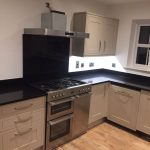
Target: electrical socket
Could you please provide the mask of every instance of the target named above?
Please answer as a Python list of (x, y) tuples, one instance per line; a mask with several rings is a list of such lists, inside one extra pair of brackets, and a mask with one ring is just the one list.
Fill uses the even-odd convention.
[(85, 67), (84, 66), (84, 63), (81, 63), (81, 68)]
[(90, 62), (89, 65), (89, 67), (94, 67), (94, 63), (92, 62)]
[(112, 63), (112, 67), (115, 68), (116, 68), (116, 64), (114, 63)]
[(76, 68), (79, 68), (79, 61), (76, 61)]

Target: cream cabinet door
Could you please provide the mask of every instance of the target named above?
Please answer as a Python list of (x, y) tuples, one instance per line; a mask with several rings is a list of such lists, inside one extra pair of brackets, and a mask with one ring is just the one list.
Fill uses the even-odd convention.
[(109, 90), (108, 107), (108, 119), (121, 125), (131, 129), (136, 130), (137, 119), (138, 111), (139, 104), (140, 92), (133, 90), (132, 90), (125, 88), (113, 85), (111, 85)]
[(100, 55), (100, 51), (102, 50), (102, 22), (99, 17), (95, 17), (93, 16), (87, 15), (86, 28), (86, 32), (90, 34), (90, 37), (89, 38), (85, 40), (85, 45), (84, 56), (96, 56)]
[(138, 117), (137, 130), (138, 130), (150, 135), (150, 92), (146, 91), (142, 91), (141, 93), (140, 100), (139, 112)]
[(43, 145), (44, 143), (43, 138), (44, 140), (44, 133), (43, 129), (44, 129), (43, 125), (39, 123), (39, 126), (38, 124), (30, 128), (25, 128), (19, 131), (18, 131), (15, 129), (7, 131), (2, 133), (3, 145), (3, 150), (34, 150), (34, 149), (39, 147)]
[(2, 141), (2, 136), (0, 132), (0, 150), (3, 150), (2, 147), (3, 146)]
[(109, 19), (105, 18), (102, 20), (104, 21), (103, 25), (104, 23), (102, 31), (103, 32), (102, 36), (103, 34), (102, 47), (102, 53), (100, 54), (105, 55), (115, 55), (116, 47), (117, 38), (118, 30), (118, 20), (113, 19)]
[(105, 116), (106, 118), (106, 107), (107, 101), (106, 103), (107, 98), (106, 100), (107, 96), (107, 91), (108, 85), (106, 84), (100, 84), (92, 86), (92, 94), (90, 104), (89, 122), (89, 124), (99, 120), (100, 119), (104, 118)]

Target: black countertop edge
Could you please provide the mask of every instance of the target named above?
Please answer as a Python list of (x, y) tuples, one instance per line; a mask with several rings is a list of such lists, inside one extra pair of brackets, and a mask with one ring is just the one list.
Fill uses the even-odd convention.
[(40, 97), (45, 96), (47, 95), (44, 93), (43, 94), (39, 94), (38, 96), (38, 94), (35, 96), (30, 96), (20, 99), (21, 98), (10, 101), (0, 102), (0, 106), (2, 106), (14, 103), (25, 101), (29, 100)]
[(108, 74), (113, 76), (115, 75), (120, 76), (126, 78), (134, 79), (134, 80), (136, 79), (138, 81), (143, 81), (143, 82), (145, 81), (150, 83), (150, 77), (139, 75), (129, 73), (125, 72), (121, 72), (112, 70), (104, 69), (97, 69), (95, 70), (89, 70), (85, 71), (75, 72), (68, 73), (68, 76), (71, 77), (79, 76), (90, 75), (92, 76), (93, 75), (101, 73), (102, 74)]
[(131, 89), (139, 91), (143, 90), (150, 91), (150, 78), (148, 77), (127, 73), (115, 71), (103, 69), (101, 70), (96, 70), (96, 71), (91, 73), (91, 71), (86, 71), (86, 73), (81, 73), (81, 75), (77, 74), (78, 73), (73, 74), (72, 78), (83, 81), (91, 84), (92, 85), (100, 84), (103, 83), (110, 82), (115, 85), (117, 85)]
[(3, 105), (9, 104), (11, 103), (18, 102), (26, 100), (28, 100), (39, 97), (45, 96), (47, 95), (46, 92), (40, 90), (32, 87), (28, 84), (30, 83), (23, 82), (25, 81), (21, 78), (17, 79), (15, 79), (0, 81), (0, 106)]

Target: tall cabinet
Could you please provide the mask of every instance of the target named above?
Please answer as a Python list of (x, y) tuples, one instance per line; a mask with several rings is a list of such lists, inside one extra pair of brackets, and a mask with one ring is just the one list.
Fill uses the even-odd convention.
[(72, 55), (81, 56), (92, 56), (111, 55), (115, 55), (116, 47), (117, 33), (118, 29), (118, 25), (119, 21), (117, 19), (113, 19), (97, 15), (90, 13), (85, 12), (81, 12), (79, 13), (75, 13), (74, 16), (73, 29), (74, 31), (90, 33), (88, 34), (90, 35), (88, 39), (73, 39)]

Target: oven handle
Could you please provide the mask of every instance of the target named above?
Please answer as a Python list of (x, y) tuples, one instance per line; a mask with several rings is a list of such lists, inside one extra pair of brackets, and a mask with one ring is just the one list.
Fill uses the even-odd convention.
[(85, 97), (93, 95), (92, 94), (92, 92), (88, 92), (90, 93), (80, 94), (82, 95), (76, 95), (76, 98)]
[(49, 102), (50, 105), (53, 106), (57, 105), (68, 102), (75, 101), (73, 100), (77, 98), (75, 97), (70, 97), (70, 98), (58, 101), (54, 102), (56, 101)]
[(73, 118), (73, 114), (69, 115), (68, 115), (64, 117), (60, 118), (55, 121), (56, 120), (50, 121), (49, 122), (49, 123), (51, 126), (59, 123), (67, 120)]

